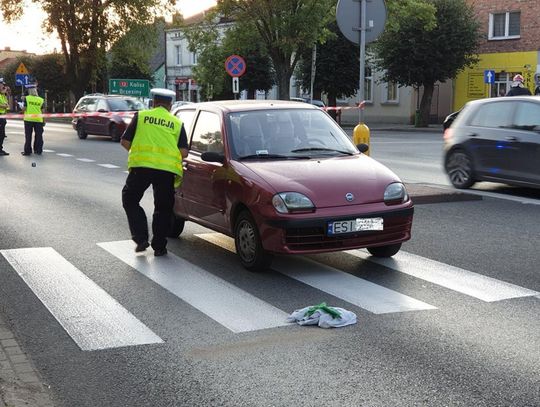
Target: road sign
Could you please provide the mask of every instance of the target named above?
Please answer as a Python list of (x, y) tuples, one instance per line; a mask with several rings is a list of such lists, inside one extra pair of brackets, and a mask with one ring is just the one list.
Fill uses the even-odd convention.
[(237, 77), (233, 77), (232, 80), (232, 90), (235, 94), (239, 93), (239, 78)]
[(149, 97), (149, 92), (150, 88), (148, 80), (132, 79), (109, 79), (109, 94), (116, 94), (128, 96), (143, 97)]
[(29, 74), (29, 72), (25, 65), (21, 62), (18, 67), (16, 71), (16, 74)]
[(17, 86), (23, 86), (27, 85), (32, 82), (29, 74), (18, 74), (17, 72), (15, 82)]
[(245, 61), (241, 56), (235, 55), (231, 55), (226, 59), (225, 64), (225, 68), (228, 74), (233, 77), (237, 77), (241, 76), (245, 73), (246, 69), (246, 65)]
[[(337, 6), (336, 13), (336, 17), (339, 29), (347, 39), (357, 44), (360, 44), (360, 34), (361, 8), (361, 1), (357, 0), (339, 0)], [(384, 31), (386, 20), (386, 8), (384, 0), (371, 0), (366, 2), (366, 43), (372, 42)]]
[(493, 84), (495, 80), (495, 71), (491, 70), (485, 70), (484, 73), (484, 83), (489, 84)]

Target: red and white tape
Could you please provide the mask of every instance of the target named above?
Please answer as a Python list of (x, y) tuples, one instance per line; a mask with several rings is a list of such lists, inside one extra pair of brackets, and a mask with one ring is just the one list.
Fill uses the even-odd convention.
[(118, 116), (127, 116), (132, 117), (136, 111), (126, 111), (122, 112), (104, 112), (82, 113), (53, 113), (31, 114), (18, 114), (12, 113), (0, 115), (0, 118), (12, 119), (17, 118), (61, 118), (84, 117), (92, 117), (99, 116), (103, 117)]

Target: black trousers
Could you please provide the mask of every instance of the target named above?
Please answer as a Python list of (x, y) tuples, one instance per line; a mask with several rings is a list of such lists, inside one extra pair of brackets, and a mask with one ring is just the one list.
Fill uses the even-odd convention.
[(38, 122), (24, 121), (25, 138), (24, 153), (32, 153), (32, 131), (35, 135), (34, 141), (33, 148), (34, 153), (41, 154), (43, 149), (43, 133), (44, 123)]
[(6, 119), (2, 119), (4, 118), (0, 119), (0, 151), (4, 150), (3, 149), (3, 143), (6, 136), (5, 129), (7, 123)]
[(153, 235), (151, 245), (154, 250), (165, 248), (167, 243), (167, 236), (170, 230), (174, 203), (174, 181), (175, 175), (170, 172), (148, 168), (139, 167), (131, 169), (122, 192), (122, 203), (127, 216), (132, 239), (138, 244), (149, 240), (148, 226), (147, 219), (144, 209), (140, 206), (140, 202), (146, 190), (152, 184), (154, 199), (154, 209), (152, 225), (152, 229)]

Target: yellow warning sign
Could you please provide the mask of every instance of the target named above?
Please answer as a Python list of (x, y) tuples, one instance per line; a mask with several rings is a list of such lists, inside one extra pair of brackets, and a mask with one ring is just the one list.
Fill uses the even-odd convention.
[(29, 72), (25, 65), (21, 62), (18, 67), (16, 71), (16, 74), (28, 74)]

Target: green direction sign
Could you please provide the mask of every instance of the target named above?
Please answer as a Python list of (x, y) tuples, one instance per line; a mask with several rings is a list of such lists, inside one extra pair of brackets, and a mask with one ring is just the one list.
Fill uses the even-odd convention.
[(130, 79), (109, 79), (109, 93), (129, 96), (142, 97), (149, 97), (149, 90), (150, 88), (148, 80)]

